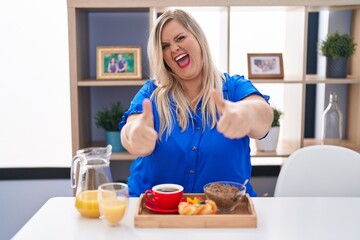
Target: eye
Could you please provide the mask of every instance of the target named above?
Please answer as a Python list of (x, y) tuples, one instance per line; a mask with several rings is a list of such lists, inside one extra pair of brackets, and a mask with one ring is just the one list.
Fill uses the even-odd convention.
[(169, 46), (169, 44), (162, 44), (162, 50), (166, 50)]
[(179, 43), (180, 42), (185, 39), (185, 36), (181, 35), (182, 36), (180, 36), (176, 39)]

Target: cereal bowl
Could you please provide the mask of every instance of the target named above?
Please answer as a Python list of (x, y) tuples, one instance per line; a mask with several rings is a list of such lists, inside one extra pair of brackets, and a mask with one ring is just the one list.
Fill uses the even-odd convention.
[(215, 202), (218, 208), (218, 211), (223, 212), (229, 212), (234, 210), (238, 205), (240, 203), (246, 192), (246, 186), (240, 183), (227, 181), (218, 181), (216, 182), (212, 182), (207, 184), (203, 187), (206, 198)]

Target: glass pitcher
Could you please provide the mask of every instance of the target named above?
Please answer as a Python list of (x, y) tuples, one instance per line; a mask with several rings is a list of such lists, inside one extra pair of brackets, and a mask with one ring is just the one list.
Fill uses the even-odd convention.
[(109, 144), (106, 148), (98, 147), (81, 149), (76, 152), (76, 156), (73, 158), (71, 168), (71, 180), (72, 188), (76, 189), (75, 197), (76, 196), (75, 206), (82, 216), (95, 218), (99, 217), (97, 190), (100, 185), (104, 183), (112, 182), (112, 178), (109, 163), (110, 165), (110, 157), (112, 153), (112, 148)]

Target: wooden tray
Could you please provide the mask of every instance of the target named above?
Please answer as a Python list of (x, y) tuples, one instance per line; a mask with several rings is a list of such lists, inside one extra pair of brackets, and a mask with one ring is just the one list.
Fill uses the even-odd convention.
[[(248, 193), (243, 199), (241, 204), (231, 213), (220, 213), (212, 215), (191, 215), (193, 216), (174, 214), (163, 214), (154, 212), (148, 209), (144, 206), (145, 198), (143, 194), (139, 198), (135, 214), (134, 226), (140, 228), (257, 228), (257, 218), (253, 203)], [(204, 194), (184, 194), (184, 197), (201, 197), (206, 200)]]

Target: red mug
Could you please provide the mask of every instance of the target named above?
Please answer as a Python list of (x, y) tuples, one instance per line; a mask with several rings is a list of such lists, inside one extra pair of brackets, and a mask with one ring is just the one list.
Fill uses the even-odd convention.
[(177, 208), (179, 203), (181, 200), (183, 193), (183, 188), (181, 185), (173, 184), (159, 184), (161, 185), (156, 185), (150, 190), (146, 190), (145, 195), (146, 200), (154, 204), (161, 209), (167, 210), (171, 210)]

